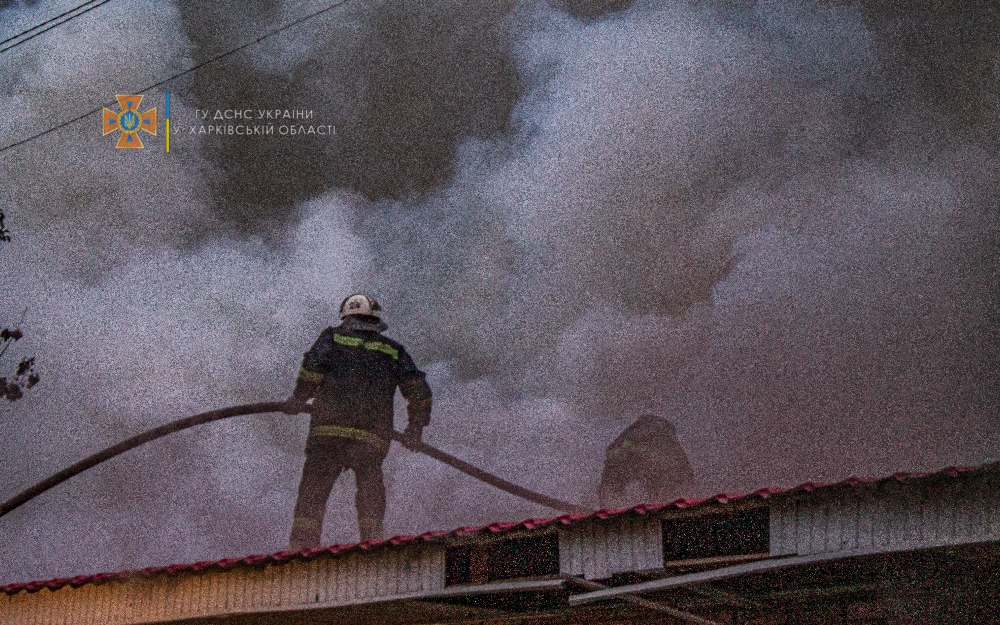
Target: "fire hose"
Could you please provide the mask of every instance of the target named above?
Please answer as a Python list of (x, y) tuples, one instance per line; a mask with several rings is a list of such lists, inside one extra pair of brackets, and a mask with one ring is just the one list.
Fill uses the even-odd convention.
[[(255, 414), (282, 412), (285, 404), (281, 402), (265, 402), (230, 407), (201, 413), (170, 422), (137, 435), (83, 459), (27, 489), (0, 505), (1, 517), (48, 490), (82, 472), (134, 448), (172, 433), (203, 424), (233, 417)], [(466, 462), (428, 444), (407, 438), (401, 433), (394, 430), (391, 435), (392, 439), (405, 444), (410, 449), (428, 456), (494, 487), (529, 501), (560, 511), (575, 514), (589, 513), (588, 509), (541, 494), (510, 482)]]

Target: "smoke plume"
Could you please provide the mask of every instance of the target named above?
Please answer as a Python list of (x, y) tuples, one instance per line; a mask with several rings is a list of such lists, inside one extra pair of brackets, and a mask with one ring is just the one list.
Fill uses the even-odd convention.
[[(43, 382), (0, 412), (3, 500), (75, 461), (139, 431), (206, 409), (288, 396), (302, 356), (347, 294), (361, 290), (380, 298), (391, 330), (427, 372), (436, 397), (427, 441), (528, 488), (593, 507), (605, 446), (642, 412), (672, 420), (695, 470), (698, 494), (980, 462), (999, 453), (1000, 141), (1000, 17), (994, 3), (760, 2), (350, 3), (146, 94), (152, 107), (171, 91), (171, 154), (152, 136), (147, 150), (114, 150), (95, 115), (0, 154), (4, 207), (14, 239), (0, 249), (0, 308), (12, 323), (27, 308), (20, 349), (35, 355)], [(277, 551), (286, 546), (306, 435), (306, 418), (271, 415), (222, 422), (170, 436), (79, 476), (0, 520), (0, 583)], [(185, 1), (150, 6), (129, 1), (92, 12), (0, 56), (0, 145), (11, 143), (261, 36), (315, 8), (265, 0), (204, 4)], [(399, 534), (552, 514), (394, 446), (385, 463), (389, 533)], [(336, 125), (336, 137), (241, 137), (189, 134), (201, 110), (312, 109), (315, 123)], [(337, 483), (328, 506), (324, 542), (354, 542), (353, 477)], [(6, 3), (0, 7), (3, 38), (50, 17), (41, 4)]]

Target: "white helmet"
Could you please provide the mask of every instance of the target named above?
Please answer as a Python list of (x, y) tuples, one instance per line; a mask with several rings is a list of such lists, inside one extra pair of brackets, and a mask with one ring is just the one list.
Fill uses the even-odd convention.
[(375, 299), (367, 295), (358, 293), (351, 295), (344, 299), (340, 306), (340, 318), (343, 319), (348, 316), (353, 315), (362, 315), (380, 318), (381, 307)]

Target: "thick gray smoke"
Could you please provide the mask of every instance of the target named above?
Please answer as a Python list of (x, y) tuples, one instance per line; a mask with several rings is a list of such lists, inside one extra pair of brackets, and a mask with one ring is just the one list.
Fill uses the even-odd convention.
[[(0, 249), (0, 306), (12, 324), (27, 306), (23, 352), (36, 355), (44, 381), (16, 404), (0, 408), (3, 499), (74, 461), (138, 431), (200, 410), (288, 395), (303, 351), (334, 318), (339, 298), (359, 288), (376, 294), (386, 308), (391, 331), (427, 370), (436, 400), (428, 441), (525, 486), (593, 506), (605, 444), (643, 411), (671, 418), (693, 464), (700, 494), (978, 462), (999, 453), (1000, 291), (1000, 49), (997, 8), (987, 1), (909, 11), (909, 3), (633, 3), (585, 1), (557, 3), (352, 3), (168, 86), (178, 131), (170, 152), (114, 150), (93, 117), (1, 154), (3, 198), (14, 240)], [(302, 459), (306, 419), (271, 415), (215, 424), (164, 439), (82, 475), (0, 520), (0, 583), (266, 552), (285, 547)], [(144, 6), (124, 1), (0, 56), (0, 141), (3, 145), (200, 61), (303, 14), (299, 5), (262, 1)], [(482, 486), (428, 459), (394, 448), (385, 464), (389, 489), (388, 532), (405, 533), (552, 514)], [(196, 110), (313, 108), (318, 122), (338, 125), (336, 140), (189, 136)], [(329, 543), (355, 540), (352, 481), (345, 478), (331, 496), (323, 539)], [(48, 18), (40, 5), (0, 8), (4, 33)]]

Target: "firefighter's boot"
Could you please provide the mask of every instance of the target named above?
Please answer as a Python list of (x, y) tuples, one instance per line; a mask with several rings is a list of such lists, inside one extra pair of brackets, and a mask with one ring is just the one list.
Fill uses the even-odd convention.
[(374, 518), (359, 518), (358, 523), (360, 538), (361, 542), (383, 538), (383, 520)]
[(318, 547), (321, 539), (322, 521), (306, 517), (295, 517), (293, 521), (293, 525), (289, 541), (289, 550), (294, 551), (300, 551), (304, 549)]

